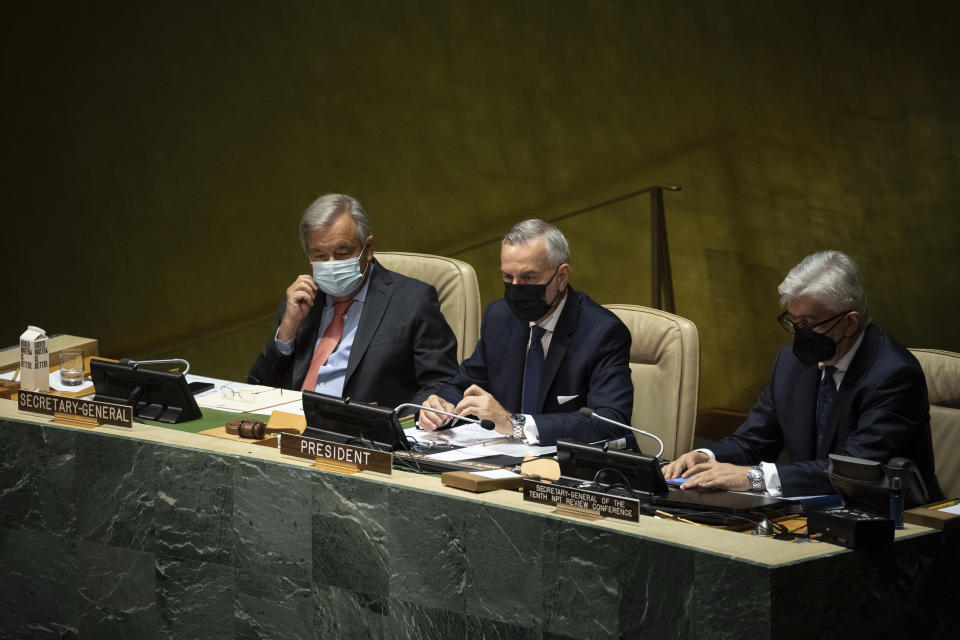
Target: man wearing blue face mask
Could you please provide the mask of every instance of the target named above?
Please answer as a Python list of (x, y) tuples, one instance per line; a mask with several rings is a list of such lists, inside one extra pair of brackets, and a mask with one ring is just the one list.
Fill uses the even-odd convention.
[(438, 388), (440, 381), (456, 372), (456, 338), (441, 313), (437, 294), (433, 286), (388, 270), (374, 259), (374, 240), (367, 215), (358, 201), (346, 195), (326, 194), (311, 204), (303, 215), (300, 226), (301, 241), (313, 273), (301, 275), (287, 288), (285, 301), (280, 307), (278, 327), (249, 372), (250, 379), (265, 385), (312, 391), (392, 407), (405, 402), (419, 403)]
[[(501, 262), (505, 297), (490, 304), (483, 314), (480, 339), (472, 356), (463, 362), (457, 375), (423, 404), (432, 408), (493, 421), (496, 430), (532, 444), (552, 445), (563, 436), (589, 443), (625, 435), (618, 427), (578, 414), (578, 410), (587, 406), (609, 419), (629, 424), (633, 402), (633, 388), (629, 366), (631, 338), (627, 327), (614, 315), (569, 285), (571, 272), (567, 240), (556, 227), (540, 220), (526, 220), (515, 225), (502, 241)], [(440, 414), (421, 410), (419, 424), (424, 429), (435, 430), (446, 418)]]
[[(924, 375), (916, 358), (879, 327), (869, 322), (862, 281), (854, 261), (839, 251), (824, 251), (808, 256), (791, 270), (778, 289), (786, 311), (777, 320), (794, 337), (792, 345), (783, 347), (775, 359), (769, 384), (740, 428), (711, 447), (684, 454), (663, 469), (665, 478), (686, 477), (683, 488), (698, 488), (765, 491), (773, 495), (799, 496), (834, 493), (827, 473), (828, 453), (886, 462), (893, 457), (907, 457), (918, 466), (932, 500), (941, 494), (934, 472), (927, 392)], [(773, 464), (784, 447), (790, 455), (790, 463)]]

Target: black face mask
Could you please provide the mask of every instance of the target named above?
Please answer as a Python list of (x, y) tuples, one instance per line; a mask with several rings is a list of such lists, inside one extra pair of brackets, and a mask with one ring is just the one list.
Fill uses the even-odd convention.
[(518, 284), (504, 283), (504, 298), (511, 311), (521, 320), (525, 322), (534, 322), (545, 316), (556, 301), (559, 294), (555, 297), (553, 302), (546, 302), (546, 288), (556, 275), (560, 267), (545, 284)]
[[(837, 314), (842, 317), (826, 332), (822, 333), (814, 332), (812, 326), (795, 327), (793, 353), (803, 364), (810, 365), (829, 360), (833, 358), (836, 352), (837, 343), (825, 334), (833, 330), (847, 312)], [(825, 322), (834, 318), (828, 318)]]

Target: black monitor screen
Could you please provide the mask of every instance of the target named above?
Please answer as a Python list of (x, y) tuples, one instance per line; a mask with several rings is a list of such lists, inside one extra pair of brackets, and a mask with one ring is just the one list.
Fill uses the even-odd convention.
[(173, 424), (201, 418), (202, 414), (182, 373), (144, 369), (135, 364), (117, 363), (91, 358), (91, 373), (96, 393), (94, 400), (104, 402), (129, 405), (137, 418)]
[(630, 489), (648, 494), (663, 494), (667, 492), (667, 486), (662, 474), (658, 458), (628, 451), (614, 450), (603, 451), (602, 447), (562, 439), (557, 441), (557, 457), (562, 476), (593, 482), (602, 486), (624, 484)]
[(890, 494), (893, 477), (900, 477), (904, 508), (911, 508), (926, 503), (928, 498), (926, 488), (918, 471), (912, 462), (903, 458), (893, 458), (885, 465), (875, 461), (834, 454), (830, 454), (829, 474), (831, 482), (846, 506), (882, 514), (890, 514)]
[(302, 397), (307, 426), (303, 436), (360, 446), (365, 446), (383, 450), (409, 449), (407, 439), (394, 411), (388, 408), (345, 400), (338, 397), (308, 391), (304, 391)]

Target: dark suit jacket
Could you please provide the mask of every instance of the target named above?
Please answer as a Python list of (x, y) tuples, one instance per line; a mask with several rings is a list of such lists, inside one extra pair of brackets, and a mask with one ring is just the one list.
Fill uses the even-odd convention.
[(834, 493), (827, 471), (829, 452), (884, 462), (898, 456), (909, 458), (920, 468), (932, 500), (941, 495), (934, 473), (927, 390), (924, 376), (917, 359), (878, 326), (870, 324), (843, 380), (832, 405), (820, 447), (816, 451), (816, 397), (821, 374), (817, 365), (804, 365), (793, 355), (790, 344), (780, 350), (774, 362), (769, 383), (743, 424), (734, 434), (723, 439), (711, 448), (719, 461), (743, 465), (775, 460), (785, 445), (792, 462), (778, 465), (783, 494), (789, 496)]
[[(623, 435), (623, 429), (576, 414), (581, 407), (589, 406), (605, 417), (629, 424), (633, 401), (633, 389), (629, 365), (630, 334), (627, 328), (614, 314), (592, 301), (589, 297), (568, 287), (567, 300), (556, 325), (546, 357), (537, 410), (533, 414), (543, 446), (554, 445), (557, 438), (568, 437), (587, 442)], [(482, 320), (480, 339), (472, 356), (463, 362), (457, 375), (441, 388), (439, 395), (454, 404), (459, 403), (466, 388), (473, 383), (491, 393), (506, 410), (517, 414), (521, 409), (524, 365), (530, 331), (528, 323), (520, 320), (512, 313), (502, 298), (487, 306)], [(573, 396), (561, 404), (558, 396)]]
[[(390, 271), (374, 260), (376, 266), (371, 274), (368, 290), (352, 347), (345, 377), (343, 396), (362, 402), (376, 402), (383, 406), (393, 407), (405, 402), (421, 403), (429, 395), (436, 392), (440, 382), (457, 372), (456, 339), (441, 313), (435, 287)], [(250, 371), (250, 376), (264, 385), (293, 389), (301, 388), (314, 352), (325, 301), (325, 294), (319, 294), (311, 310), (298, 329), (291, 354), (285, 357), (277, 348), (272, 334)], [(280, 305), (278, 325), (285, 311), (285, 302)]]

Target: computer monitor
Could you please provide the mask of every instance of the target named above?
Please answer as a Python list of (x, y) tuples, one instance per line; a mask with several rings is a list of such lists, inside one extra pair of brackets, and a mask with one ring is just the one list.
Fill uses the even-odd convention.
[(829, 472), (831, 482), (847, 507), (889, 515), (891, 486), (893, 477), (900, 477), (904, 508), (910, 508), (928, 503), (928, 494), (923, 480), (913, 462), (904, 458), (893, 458), (885, 464), (875, 461), (834, 454), (830, 454)]
[(632, 490), (651, 495), (667, 493), (668, 489), (661, 470), (658, 458), (634, 452), (609, 449), (605, 451), (602, 447), (577, 442), (561, 438), (557, 443), (557, 458), (562, 476), (593, 482), (603, 487), (614, 485), (623, 485)]
[(185, 422), (203, 417), (183, 374), (142, 368), (137, 363), (111, 362), (94, 358), (91, 362), (91, 374), (96, 394), (93, 400), (131, 406), (135, 417), (171, 424)]
[(363, 403), (319, 393), (304, 391), (302, 395), (303, 406), (307, 424), (303, 436), (383, 450), (409, 449), (409, 445), (403, 429), (394, 411), (388, 408)]

